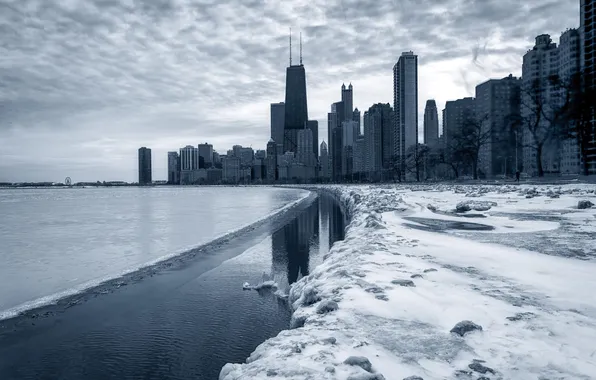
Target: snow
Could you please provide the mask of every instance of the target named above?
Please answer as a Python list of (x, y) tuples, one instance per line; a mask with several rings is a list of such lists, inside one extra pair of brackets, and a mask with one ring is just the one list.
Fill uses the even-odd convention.
[[(439, 184), (431, 185), (325, 186), (343, 205), (350, 218), (345, 240), (335, 243), (321, 265), (291, 287), (288, 299), (294, 311), (290, 328), (261, 344), (243, 364), (226, 364), (220, 375), (221, 380), (249, 379), (397, 379), (418, 376), (425, 380), (440, 379), (583, 379), (596, 378), (596, 234), (596, 208), (579, 209), (579, 202), (585, 200), (596, 204), (595, 185), (531, 186), (472, 186)], [(450, 331), (464, 320), (466, 326), (479, 326), (461, 336)], [(469, 211), (456, 212), (457, 203), (474, 200)]]

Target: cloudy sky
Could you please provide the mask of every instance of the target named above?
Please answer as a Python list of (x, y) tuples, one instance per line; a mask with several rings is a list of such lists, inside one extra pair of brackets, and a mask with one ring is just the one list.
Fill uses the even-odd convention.
[(426, 99), (434, 98), (441, 110), (447, 100), (473, 95), (475, 85), (487, 79), (521, 74), (521, 58), (538, 33), (550, 33), (557, 42), (561, 31), (579, 25), (579, 0), (251, 0), (0, 0), (0, 181), (61, 181), (68, 175), (75, 181), (100, 180), (135, 180), (137, 173), (137, 150), (141, 145), (153, 148), (154, 179), (166, 179), (166, 151), (207, 141), (222, 153), (235, 144), (264, 148), (270, 133), (268, 104), (284, 100), (285, 68), (288, 64), (288, 31), (291, 26), (297, 43), (298, 30), (302, 30), (304, 62), (307, 74), (309, 118), (319, 120), (321, 138), (326, 136), (326, 115), (332, 102), (339, 100), (342, 81), (354, 85), (354, 105), (363, 111), (376, 102), (392, 102), (392, 68), (402, 51), (413, 50), (419, 57), (419, 96), (420, 124)]

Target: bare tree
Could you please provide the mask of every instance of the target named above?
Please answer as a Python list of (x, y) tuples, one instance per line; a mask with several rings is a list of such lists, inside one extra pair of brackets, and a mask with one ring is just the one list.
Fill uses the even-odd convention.
[(554, 119), (558, 119), (560, 114), (558, 111), (557, 98), (549, 99), (545, 96), (546, 90), (544, 83), (539, 79), (535, 79), (529, 84), (522, 87), (521, 94), (520, 113), (515, 115), (508, 115), (509, 122), (511, 129), (520, 133), (526, 130), (530, 138), (522, 143), (522, 146), (534, 150), (536, 158), (536, 166), (539, 178), (544, 176), (543, 159), (544, 145), (556, 135), (557, 127), (557, 123)]
[(487, 123), (488, 119), (488, 115), (484, 115), (479, 117), (471, 113), (467, 113), (463, 122), (462, 130), (454, 138), (459, 141), (460, 156), (471, 165), (474, 179), (478, 179), (478, 170), (480, 154), (482, 147), (490, 143), (492, 138), (492, 126)]
[(429, 146), (422, 144), (409, 146), (406, 152), (406, 159), (405, 166), (407, 171), (415, 174), (417, 183), (420, 181), (420, 175), (426, 161), (429, 150)]
[(560, 92), (560, 104), (552, 118), (553, 123), (557, 126), (559, 134), (564, 138), (576, 139), (583, 162), (582, 170), (584, 175), (589, 175), (589, 161), (588, 157), (590, 149), (594, 149), (594, 143), (596, 135), (596, 127), (592, 123), (596, 107), (596, 91), (593, 87), (584, 85), (584, 76), (582, 72), (578, 72), (568, 78), (564, 79), (556, 75), (549, 78), (551, 82)]

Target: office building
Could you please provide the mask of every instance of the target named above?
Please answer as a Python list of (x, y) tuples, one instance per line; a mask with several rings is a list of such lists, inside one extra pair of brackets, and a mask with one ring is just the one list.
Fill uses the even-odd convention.
[(436, 103), (434, 99), (429, 99), (431, 100), (427, 100), (424, 113), (424, 123), (423, 127), (424, 139), (424, 143), (431, 148), (436, 148), (437, 146), (439, 135), (439, 128), (438, 113)]
[(176, 185), (180, 184), (180, 157), (178, 152), (168, 152), (168, 184), (172, 185)]
[(320, 154), (319, 158), (320, 164), (320, 177), (326, 179), (330, 178), (329, 156), (328, 151), (328, 147), (324, 140), (320, 145)]
[(475, 104), (473, 96), (451, 101), (447, 101), (443, 113), (443, 145), (445, 146), (447, 155), (458, 146), (458, 138), (462, 133), (465, 123), (468, 118), (475, 117)]
[[(578, 74), (581, 68), (581, 61), (580, 57), (581, 45), (581, 39), (579, 29), (569, 29), (560, 36), (558, 51), (559, 49), (559, 65), (558, 70), (560, 79), (566, 83), (571, 83), (574, 76)], [(577, 138), (575, 134), (570, 138), (566, 138), (561, 141), (560, 162), (560, 171), (562, 175), (578, 174), (582, 172), (580, 150)], [(560, 97), (561, 105), (565, 100), (565, 95), (563, 92)], [(573, 125), (566, 126), (572, 131)]]
[(370, 173), (375, 179), (380, 179), (383, 171), (391, 169), (393, 165), (395, 148), (394, 144), (396, 140), (394, 137), (394, 114), (390, 104), (377, 103), (372, 106), (365, 112), (363, 120), (364, 122), (365, 156), (364, 165), (366, 172)]
[(353, 120), (356, 122), (357, 126), (357, 131), (356, 136), (358, 136), (362, 135), (361, 122), (361, 114), (357, 107), (353, 112)]
[(394, 134), (394, 153), (399, 160), (402, 177), (405, 176), (405, 161), (408, 150), (412, 147), (417, 147), (418, 140), (418, 57), (412, 51), (402, 53), (393, 69), (394, 89), (393, 87), (394, 103), (394, 115), (395, 119)]
[(198, 159), (203, 162), (203, 166), (204, 168), (208, 168), (213, 166), (213, 147), (212, 145), (207, 143), (203, 143), (198, 145), (198, 151), (199, 157), (203, 159)]
[(512, 127), (512, 121), (518, 119), (520, 112), (520, 99), (521, 79), (511, 76), (500, 79), (491, 79), (477, 86), (475, 90), (475, 123), (479, 123), (481, 143), (479, 154), (479, 175), (490, 177), (503, 176), (512, 177), (518, 169), (521, 170), (521, 144), (516, 138), (516, 132)]
[(307, 123), (307, 127), (311, 130), (312, 136), (312, 153), (314, 154), (315, 158), (318, 158), (318, 147), (319, 149), (318, 141), (319, 137), (318, 128), (318, 121), (316, 120), (309, 120)]
[(276, 143), (273, 139), (270, 139), (267, 144), (266, 167), (266, 177), (268, 181), (272, 182), (277, 180), (277, 168), (278, 152), (277, 150), (280, 145)]
[(366, 152), (365, 139), (363, 135), (359, 135), (356, 139), (354, 144), (353, 151), (353, 173), (357, 173), (360, 174), (365, 172), (365, 156)]
[(280, 102), (278, 103), (272, 103), (270, 106), (270, 118), (271, 138), (279, 145), (277, 151), (282, 153), (283, 149), (284, 130), (285, 116), (285, 102)]
[(222, 161), (222, 167), (223, 171), (222, 176), (223, 181), (230, 183), (236, 183), (240, 181), (241, 177), (241, 162), (240, 158), (233, 156), (226, 156)]
[(145, 147), (141, 147), (138, 151), (138, 171), (139, 185), (148, 185), (152, 183), (152, 168), (151, 153), (151, 149)]

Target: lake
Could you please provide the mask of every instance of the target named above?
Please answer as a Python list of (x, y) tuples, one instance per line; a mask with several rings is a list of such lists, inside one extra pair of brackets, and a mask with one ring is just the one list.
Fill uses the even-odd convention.
[[(18, 317), (0, 322), (0, 379), (111, 379), (214, 379), (225, 362), (242, 362), (261, 342), (288, 327), (291, 313), (287, 303), (268, 291), (242, 291), (242, 284), (247, 281), (254, 285), (264, 278), (274, 278), (283, 292), (318, 264), (333, 242), (343, 238), (345, 219), (337, 203), (331, 197), (311, 195), (289, 210), (273, 215), (275, 211), (308, 195), (304, 191), (273, 188), (252, 187), (248, 188), (177, 188), (56, 190), (89, 194), (77, 195), (43, 195), (43, 190), (29, 190), (27, 195), (38, 207), (27, 206), (29, 210), (45, 209), (31, 224), (41, 228), (40, 238), (51, 249), (44, 249), (32, 227), (28, 227), (30, 247), (36, 246), (40, 260), (46, 262), (47, 272), (64, 274), (67, 279), (84, 277), (72, 271), (95, 274), (94, 279), (107, 277), (93, 268), (96, 264), (109, 275), (129, 268), (143, 268), (62, 299), (58, 302), (26, 312)], [(105, 259), (117, 263), (102, 263), (97, 249), (88, 259), (63, 241), (52, 243), (50, 230), (63, 232), (55, 237), (69, 235), (67, 225), (77, 228), (72, 215), (61, 227), (55, 206), (45, 205), (42, 199), (61, 199), (72, 206), (72, 214), (79, 212), (97, 223), (93, 228), (89, 220), (80, 221), (83, 228), (73, 235), (87, 247), (108, 246)], [(68, 258), (43, 259), (43, 253), (48, 250), (59, 257), (56, 246), (71, 253)], [(106, 221), (115, 213), (122, 222), (117, 229)], [(211, 243), (209, 237), (219, 236), (231, 230), (236, 232)], [(44, 271), (38, 261), (28, 278)], [(145, 263), (168, 256), (173, 256), (152, 266)], [(45, 283), (60, 284), (49, 276), (42, 276)], [(183, 254), (174, 256), (166, 250), (166, 245)], [(116, 253), (127, 248), (129, 253), (120, 259)], [(0, 203), (2, 210), (8, 204), (15, 208), (16, 201)], [(24, 285), (27, 289), (44, 289), (36, 286)], [(110, 245), (113, 237), (119, 249)], [(86, 237), (82, 230), (95, 232)], [(71, 268), (55, 270), (56, 265)], [(34, 263), (36, 259), (28, 258), (25, 262)], [(14, 247), (14, 237), (8, 247)], [(136, 216), (122, 215), (136, 212)], [(193, 248), (192, 237), (197, 240)], [(71, 263), (80, 259), (86, 262)]]

